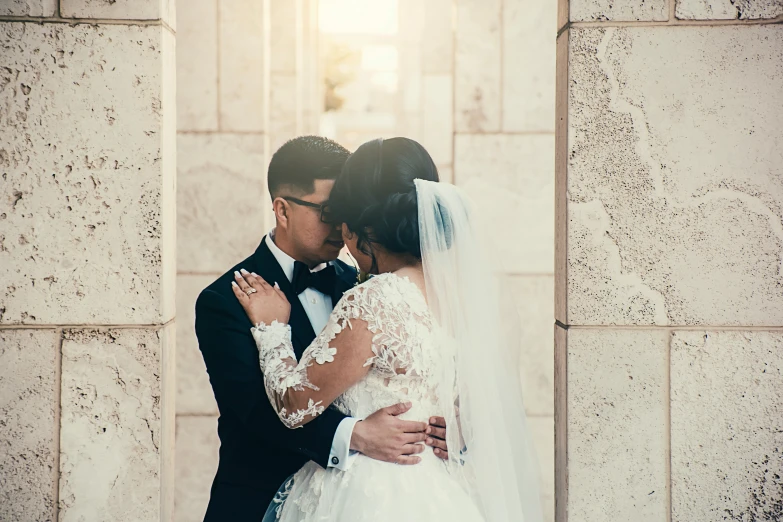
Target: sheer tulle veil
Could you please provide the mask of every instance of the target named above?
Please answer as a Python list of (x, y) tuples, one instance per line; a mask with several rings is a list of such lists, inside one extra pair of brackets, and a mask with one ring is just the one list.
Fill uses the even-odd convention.
[(523, 406), (517, 361), (519, 341), (512, 333), (511, 322), (518, 322), (518, 315), (500, 303), (500, 280), (486, 258), (471, 202), (463, 192), (453, 185), (416, 179), (420, 239), (428, 302), (437, 326), (437, 335), (445, 358), (439, 381), (439, 396), (447, 421), (447, 434), (451, 457), (448, 465), (477, 503), (488, 522), (541, 522), (543, 518), (540, 500), (539, 473)]

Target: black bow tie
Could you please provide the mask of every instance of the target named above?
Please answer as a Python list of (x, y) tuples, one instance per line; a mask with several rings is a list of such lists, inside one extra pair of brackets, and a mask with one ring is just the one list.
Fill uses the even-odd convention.
[(336, 283), (336, 271), (334, 266), (330, 265), (319, 271), (312, 273), (307, 265), (295, 260), (292, 281), (292, 286), (297, 295), (302, 293), (306, 288), (313, 288), (326, 295), (331, 296), (334, 291)]

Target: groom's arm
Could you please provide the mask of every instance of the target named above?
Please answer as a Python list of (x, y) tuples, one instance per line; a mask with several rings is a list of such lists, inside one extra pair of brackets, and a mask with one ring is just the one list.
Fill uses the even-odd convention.
[(212, 290), (204, 290), (196, 302), (196, 333), (220, 412), (238, 418), (248, 431), (258, 437), (259, 443), (270, 442), (301, 454), (325, 467), (329, 465), (333, 442), (339, 425), (346, 417), (334, 409), (330, 409), (303, 429), (289, 430), (279, 421), (267, 398), (259, 365), (257, 348), (250, 332), (251, 325), (245, 315), (237, 305)]
[[(251, 324), (237, 302), (230, 303), (225, 297), (211, 290), (204, 290), (196, 302), (196, 333), (221, 415), (228, 411), (241, 420), (250, 432), (255, 434), (261, 443), (270, 441), (304, 455), (324, 467), (333, 466), (344, 469), (351, 459), (345, 459), (350, 451), (355, 451), (374, 459), (401, 464), (416, 464), (421, 448), (417, 443), (425, 441), (425, 432), (415, 427), (422, 423), (403, 420), (398, 417), (410, 409), (410, 405), (398, 404), (379, 410), (360, 422), (345, 416), (331, 408), (302, 428), (290, 430), (279, 420), (267, 397), (259, 364), (258, 350), (250, 333)], [(232, 305), (236, 307), (236, 313), (232, 313)]]

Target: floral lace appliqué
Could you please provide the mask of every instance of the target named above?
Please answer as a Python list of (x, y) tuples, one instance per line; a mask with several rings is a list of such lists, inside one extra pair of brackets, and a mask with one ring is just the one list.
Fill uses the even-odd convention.
[[(370, 374), (361, 382), (355, 385), (358, 389), (367, 388), (360, 396), (373, 398), (369, 401), (363, 400), (361, 410), (389, 406), (400, 400), (420, 399), (432, 405), (435, 390), (429, 385), (429, 373), (433, 371), (431, 334), (432, 322), (426, 302), (418, 288), (408, 280), (392, 274), (382, 274), (347, 292), (332, 313), (326, 326), (297, 362), (291, 341), (290, 326), (276, 322), (269, 325), (259, 324), (251, 329), (259, 351), (259, 359), (268, 396), (283, 423), (290, 428), (299, 427), (308, 416), (316, 417), (322, 413), (327, 405), (311, 398), (304, 408), (291, 409), (286, 407), (288, 392), (318, 391), (319, 387), (308, 379), (308, 368), (315, 364), (320, 365), (334, 363), (337, 348), (329, 344), (346, 328), (354, 328), (352, 321), (362, 320), (373, 335), (371, 348), (373, 355), (363, 365), (370, 368)], [(337, 407), (355, 409), (357, 404), (349, 405), (337, 398)], [(372, 411), (352, 411), (354, 416), (366, 416)]]

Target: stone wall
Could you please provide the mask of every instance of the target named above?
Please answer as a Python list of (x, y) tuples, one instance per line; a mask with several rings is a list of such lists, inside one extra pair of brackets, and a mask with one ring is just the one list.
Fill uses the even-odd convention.
[(0, 457), (0, 516), (1, 520), (170, 520), (173, 505), (175, 210), (175, 95), (173, 6), (165, 2), (107, 4), (82, 0), (14, 0), (0, 5), (0, 167), (2, 171), (0, 218), (0, 439), (4, 442)]
[(692, 522), (722, 520), (778, 520), (783, 514), (783, 483), (778, 470), (783, 469), (783, 434), (779, 425), (783, 405), (783, 224), (783, 24), (783, 3), (776, 1), (641, 1), (563, 0), (560, 5), (558, 46), (556, 231), (557, 521), (666, 520)]

